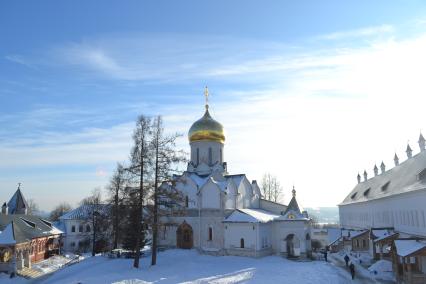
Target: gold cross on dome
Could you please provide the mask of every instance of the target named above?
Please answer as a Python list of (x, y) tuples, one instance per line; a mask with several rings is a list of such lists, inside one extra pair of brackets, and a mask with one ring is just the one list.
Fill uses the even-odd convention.
[(204, 91), (205, 101), (206, 108), (208, 108), (208, 100), (209, 94), (208, 87), (206, 86)]

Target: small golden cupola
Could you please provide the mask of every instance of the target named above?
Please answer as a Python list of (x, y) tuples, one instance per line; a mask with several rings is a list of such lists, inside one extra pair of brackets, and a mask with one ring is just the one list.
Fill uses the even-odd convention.
[(189, 142), (202, 141), (210, 141), (219, 142), (223, 144), (225, 140), (224, 130), (222, 125), (218, 122), (212, 118), (209, 112), (208, 98), (209, 94), (206, 86), (204, 94), (206, 99), (205, 109), (206, 108), (205, 112), (202, 118), (193, 123), (189, 130), (188, 134)]

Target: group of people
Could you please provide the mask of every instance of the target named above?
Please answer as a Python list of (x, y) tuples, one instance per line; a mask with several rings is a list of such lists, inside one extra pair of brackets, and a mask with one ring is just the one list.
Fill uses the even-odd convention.
[(350, 259), (348, 255), (345, 255), (344, 259), (346, 264), (346, 267), (350, 267), (349, 268), (351, 275), (352, 279), (354, 279), (355, 275), (355, 266), (352, 261), (351, 263), (350, 260)]
[[(351, 260), (350, 262), (350, 257), (346, 254), (344, 258), (346, 265), (346, 267), (348, 267), (350, 271), (352, 279), (354, 279), (355, 275), (355, 266)], [(321, 253), (323, 253), (324, 259), (327, 263), (328, 251), (328, 250), (327, 248)]]

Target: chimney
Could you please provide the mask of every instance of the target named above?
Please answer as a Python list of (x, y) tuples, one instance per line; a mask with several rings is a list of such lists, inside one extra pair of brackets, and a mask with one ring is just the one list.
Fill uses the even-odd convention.
[(407, 149), (406, 150), (408, 160), (410, 158), (412, 158), (412, 150), (409, 144), (407, 144)]
[(8, 215), (8, 207), (6, 203), (6, 201), (2, 206), (1, 213), (5, 215)]
[(361, 183), (361, 177), (359, 173), (358, 172), (357, 178), (358, 184)]
[(385, 171), (386, 169), (386, 167), (383, 161), (382, 162), (380, 166), (381, 170), (382, 175)]
[(365, 169), (364, 171), (364, 175), (363, 173), (364, 177), (364, 181), (367, 181), (368, 177), (368, 175)]
[(418, 141), (420, 149), (421, 152), (425, 151), (425, 146), (426, 142), (425, 144), (426, 141), (421, 132), (420, 134), (419, 141)]
[(395, 166), (398, 166), (399, 164), (399, 159), (396, 153), (395, 152), (394, 159)]
[(376, 164), (375, 165), (373, 169), (375, 177), (376, 176), (378, 175), (378, 168)]

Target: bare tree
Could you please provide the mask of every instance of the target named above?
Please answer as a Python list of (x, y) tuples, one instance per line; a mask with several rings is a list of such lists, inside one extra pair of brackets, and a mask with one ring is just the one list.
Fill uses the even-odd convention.
[(270, 174), (270, 173), (266, 173), (263, 175), (261, 187), (262, 197), (267, 200), (278, 202), (283, 198), (283, 189), (281, 185), (276, 176)]
[(58, 221), (61, 216), (68, 212), (72, 210), (72, 209), (71, 205), (65, 202), (62, 202), (53, 209), (50, 213), (49, 220), (53, 222), (56, 221)]
[(107, 188), (109, 195), (109, 201), (112, 206), (113, 229), (112, 233), (114, 237), (113, 244), (114, 249), (118, 247), (119, 240), (121, 235), (121, 230), (120, 221), (124, 216), (124, 206), (125, 190), (128, 183), (128, 179), (126, 173), (122, 164), (118, 163), (115, 171), (113, 175)]
[(92, 244), (92, 257), (98, 252), (103, 251), (107, 249), (110, 237), (108, 228), (110, 223), (109, 212), (108, 207), (102, 203), (102, 197), (100, 188), (95, 188), (92, 192), (92, 194), (81, 201), (81, 205), (87, 205), (86, 222), (91, 225), (91, 230), (92, 236), (90, 237)]
[(136, 214), (133, 225), (130, 223), (131, 227), (136, 228), (136, 235), (134, 251), (135, 255), (133, 266), (137, 269), (139, 266), (140, 250), (145, 243), (145, 235), (143, 223), (144, 202), (144, 198), (147, 192), (145, 189), (149, 185), (148, 181), (150, 174), (150, 167), (152, 160), (152, 154), (150, 141), (152, 133), (152, 123), (149, 117), (142, 115), (138, 117), (136, 124), (136, 128), (133, 135), (134, 145), (132, 149), (130, 158), (131, 162), (131, 166), (128, 170), (139, 179), (139, 189), (136, 193), (137, 197), (137, 202), (136, 206), (131, 208), (136, 209)]
[(28, 215), (37, 215), (41, 212), (40, 211), (38, 204), (35, 201), (35, 200), (31, 198), (27, 202), (28, 205), (27, 212)]
[(183, 155), (183, 151), (177, 151), (175, 142), (176, 138), (180, 136), (179, 134), (167, 135), (164, 134), (163, 120), (161, 116), (157, 116), (153, 122), (153, 131), (152, 144), (154, 164), (154, 182), (153, 186), (154, 190), (153, 195), (153, 199), (154, 207), (153, 205), (152, 244), (152, 254), (151, 265), (156, 265), (157, 257), (157, 244), (158, 238), (159, 216), (158, 209), (159, 201), (160, 185), (164, 182), (170, 181), (171, 176), (175, 169), (173, 167), (185, 160)]

